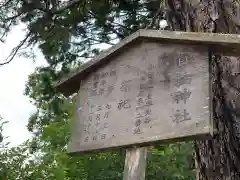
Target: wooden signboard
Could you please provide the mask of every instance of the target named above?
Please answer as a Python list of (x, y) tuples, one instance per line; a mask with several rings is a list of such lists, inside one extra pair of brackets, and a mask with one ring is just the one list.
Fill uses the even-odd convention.
[(207, 49), (187, 45), (167, 44), (169, 45), (153, 42), (142, 42), (126, 49), (124, 53), (115, 57), (106, 65), (98, 69), (81, 82), (79, 93), (79, 104), (77, 108), (77, 115), (69, 148), (69, 152), (77, 152), (102, 149), (115, 147), (154, 142), (156, 141), (177, 138), (181, 138), (205, 134), (209, 134), (211, 130), (210, 122), (209, 103), (209, 66)]
[[(226, 34), (217, 38), (208, 34), (201, 34), (202, 38), (193, 33), (166, 32), (149, 30), (140, 30), (109, 50), (103, 53), (98, 57), (84, 65), (80, 70), (64, 80), (57, 85), (61, 91), (68, 95), (78, 90), (78, 104), (76, 108), (76, 117), (74, 123), (68, 148), (68, 152), (73, 154), (78, 153), (105, 150), (120, 147), (145, 146), (153, 143), (171, 141), (178, 141), (186, 139), (207, 138), (211, 135), (213, 130), (211, 114), (211, 74), (209, 58), (209, 45), (218, 45), (217, 48), (221, 48), (226, 40)], [(231, 42), (232, 48), (236, 43), (233, 38)]]

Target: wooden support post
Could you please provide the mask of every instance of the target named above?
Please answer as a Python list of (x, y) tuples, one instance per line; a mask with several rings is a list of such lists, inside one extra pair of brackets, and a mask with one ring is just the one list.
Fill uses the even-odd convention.
[(126, 151), (125, 164), (124, 171), (124, 175), (123, 180), (145, 180), (146, 159), (147, 155), (147, 147), (143, 147), (141, 148), (137, 148), (127, 149)]

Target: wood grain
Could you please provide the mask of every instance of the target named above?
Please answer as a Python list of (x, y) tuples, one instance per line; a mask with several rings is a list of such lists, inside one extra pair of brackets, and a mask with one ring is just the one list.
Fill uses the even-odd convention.
[(162, 44), (158, 42), (151, 42), (147, 41), (130, 47), (103, 66), (99, 68), (81, 81), (79, 93), (79, 102), (76, 112), (76, 116), (68, 149), (69, 153), (74, 154), (86, 152), (99, 151), (122, 147), (131, 147), (135, 145), (139, 145), (144, 146), (148, 144), (170, 141), (179, 141), (187, 139), (204, 138), (212, 133), (211, 112), (211, 96), (208, 54), (207, 48), (203, 46), (198, 46), (175, 44)]
[(199, 45), (203, 45), (212, 51), (218, 52), (225, 55), (240, 54), (240, 36), (237, 34), (224, 34), (212, 33), (186, 32), (172, 31), (168, 31), (150, 30), (142, 29), (127, 37), (111, 48), (99, 54), (100, 55), (84, 64), (78, 69), (71, 73), (67, 75), (60, 81), (55, 84), (56, 88), (61, 92), (67, 96), (77, 92), (79, 88), (79, 81), (85, 78), (89, 73), (94, 72), (96, 68), (106, 63), (119, 53), (124, 53), (126, 49), (130, 46), (135, 43), (140, 43), (145, 40), (159, 42), (167, 44), (180, 44)]
[(127, 149), (126, 152), (125, 162), (124, 171), (124, 175), (123, 180), (145, 180), (146, 161), (147, 155), (147, 148), (145, 147), (141, 147), (143, 148), (137, 148)]

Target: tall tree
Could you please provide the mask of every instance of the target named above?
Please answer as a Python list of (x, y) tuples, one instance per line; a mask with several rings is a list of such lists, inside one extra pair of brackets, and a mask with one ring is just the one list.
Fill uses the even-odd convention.
[[(169, 25), (168, 29), (171, 30), (220, 33), (238, 33), (240, 22), (240, 9), (238, 0), (163, 0), (159, 1), (141, 0), (114, 0), (110, 1), (102, 0), (95, 1), (81, 0), (64, 1), (48, 0), (7, 0), (1, 1), (0, 8), (0, 19), (4, 37), (9, 29), (17, 22), (22, 22), (27, 25), (26, 36), (20, 44), (13, 51), (11, 55), (3, 64), (10, 62), (18, 50), (22, 47), (38, 44), (44, 55), (49, 65), (45, 67), (41, 67), (33, 74), (29, 78), (29, 82), (26, 88), (26, 94), (32, 98), (38, 110), (30, 119), (28, 128), (38, 137), (44, 133), (46, 128), (53, 123), (69, 119), (69, 113), (61, 103), (72, 104), (73, 99), (67, 99), (56, 93), (52, 85), (52, 82), (59, 79), (73, 68), (81, 64), (82, 60), (91, 57), (100, 52), (96, 45), (108, 44), (112, 45), (126, 36), (140, 28), (145, 28), (149, 23), (149, 28), (159, 29), (159, 19), (166, 19)], [(233, 57), (229, 57), (222, 54), (217, 54), (213, 51), (210, 53), (209, 60), (212, 64), (213, 104), (213, 117), (216, 129), (212, 140), (195, 142), (196, 160), (199, 171), (197, 176), (199, 180), (214, 179), (240, 179), (239, 170), (240, 157), (239, 154), (239, 116), (240, 112), (239, 85), (239, 60)]]
[[(212, 74), (213, 110), (213, 116), (215, 129), (213, 139), (206, 141), (199, 141), (195, 142), (196, 158), (197, 165), (199, 169), (197, 176), (199, 180), (214, 179), (218, 179), (222, 180), (229, 179), (240, 179), (240, 147), (240, 135), (239, 137), (240, 129), (239, 119), (240, 105), (240, 98), (239, 94), (240, 76), (239, 58), (227, 56), (223, 53), (216, 54), (213, 50), (210, 53), (209, 60), (212, 64)], [(169, 0), (164, 4), (166, 17), (172, 30), (185, 31), (207, 32), (214, 33), (240, 33), (240, 6), (239, 1), (229, 0), (197, 0), (193, 1)]]

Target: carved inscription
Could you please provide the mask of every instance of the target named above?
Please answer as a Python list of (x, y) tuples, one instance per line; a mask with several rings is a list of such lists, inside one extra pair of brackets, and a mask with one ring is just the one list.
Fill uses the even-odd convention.
[(110, 116), (110, 111), (111, 107), (108, 103), (106, 106), (100, 105), (90, 105), (89, 108), (90, 111), (88, 112), (92, 112), (87, 116), (86, 124), (84, 127), (84, 131), (86, 135), (84, 139), (84, 142), (95, 141), (99, 140), (103, 140), (106, 138), (106, 134), (100, 132), (103, 130), (107, 130), (108, 126), (108, 119)]
[(107, 96), (111, 94), (114, 89), (114, 86), (112, 85), (108, 85), (107, 87), (107, 83), (106, 79), (109, 77), (116, 76), (116, 69), (112, 69), (108, 72), (103, 72), (94, 74), (93, 79), (93, 83), (92, 88), (88, 89), (90, 94), (89, 95), (90, 97), (103, 96)]
[[(107, 130), (108, 126), (108, 122), (107, 121), (109, 120), (107, 120), (110, 116), (110, 112), (106, 109), (98, 109), (97, 111), (96, 109), (95, 117), (94, 121), (90, 121), (90, 126), (89, 124), (90, 128), (92, 126), (93, 131), (95, 131), (93, 136), (92, 139), (94, 141), (98, 140), (102, 140), (106, 138), (106, 134), (100, 132), (103, 130)], [(88, 134), (91, 135), (91, 132)]]
[[(174, 80), (174, 84), (179, 90), (171, 94), (173, 101), (173, 103), (180, 104), (181, 100), (184, 104), (182, 105), (179, 107), (186, 106), (187, 102), (191, 95), (193, 93), (185, 87), (183, 86), (188, 85), (190, 85), (192, 81), (193, 75), (187, 72), (186, 71), (185, 67), (187, 66), (189, 61), (194, 61), (193, 57), (191, 56), (187, 53), (178, 53), (180, 54), (174, 53), (175, 55), (173, 58), (172, 53), (170, 57), (174, 59), (172, 65), (174, 66), (175, 64), (177, 70), (175, 79)], [(189, 110), (185, 109), (183, 110), (174, 108), (173, 122), (178, 124), (178, 123), (186, 121), (191, 120), (190, 114), (187, 111)], [(167, 58), (167, 54), (165, 54), (165, 58)], [(182, 91), (181, 88), (184, 87), (184, 88)], [(167, 60), (170, 61), (171, 61), (171, 59)]]
[(154, 88), (154, 80), (153, 73), (149, 70), (153, 69), (153, 65), (151, 63), (148, 69), (148, 72), (138, 78), (140, 78), (139, 89), (139, 91), (136, 100), (136, 105), (135, 114), (136, 112), (135, 120), (134, 124), (135, 126), (133, 130), (133, 134), (140, 134), (142, 133), (141, 126), (143, 124), (149, 124), (152, 120), (152, 111), (151, 107), (153, 104), (152, 92), (152, 88)]
[[(111, 114), (112, 104), (108, 103), (104, 104), (99, 104), (97, 105), (98, 102), (94, 102), (90, 103), (90, 101), (87, 101), (85, 109), (86, 108), (89, 112), (85, 120), (84, 130), (85, 134), (84, 141), (86, 143), (94, 141), (101, 141), (106, 139), (107, 137), (107, 133), (109, 125), (108, 120), (109, 122), (109, 118), (111, 118)], [(90, 88), (86, 88), (84, 89), (88, 89), (88, 96), (92, 98), (97, 97), (103, 97), (108, 96), (112, 93), (114, 89), (114, 85), (107, 82), (107, 78), (116, 76), (116, 70), (115, 68), (108, 71), (107, 71), (96, 73), (92, 76), (92, 81), (88, 81), (88, 84), (90, 84)]]
[(185, 105), (186, 103), (189, 98), (191, 94), (191, 93), (188, 89), (187, 91), (187, 87), (186, 89), (185, 87), (183, 91), (178, 91), (171, 94), (174, 102), (178, 104), (181, 102), (179, 101), (183, 101)]
[(174, 113), (173, 122), (179, 123), (184, 121), (191, 120), (191, 116), (190, 118), (189, 114), (185, 108), (182, 112), (180, 109), (176, 109)]
[(118, 104), (118, 108), (119, 110), (131, 108), (130, 100), (128, 99), (124, 100), (120, 100), (120, 102)]
[[(90, 74), (81, 85), (79, 93), (79, 111), (78, 115), (79, 127), (74, 127), (77, 135), (73, 138), (72, 151), (75, 151), (77, 146), (79, 151), (84, 151), (122, 146), (132, 144), (158, 141), (164, 139), (181, 137), (183, 135), (191, 137), (196, 134), (203, 134), (203, 132), (208, 130), (207, 126), (209, 121), (208, 103), (209, 89), (209, 85), (208, 51), (198, 52), (198, 48), (192, 48), (186, 45), (175, 45), (167, 44), (159, 47), (159, 43), (154, 43), (146, 42), (146, 48), (139, 44), (136, 49), (126, 49), (123, 54), (115, 57), (108, 63)], [(142, 50), (147, 49), (147, 51)]]
[(192, 75), (189, 74), (185, 72), (176, 72), (176, 76), (174, 84), (178, 87), (179, 87), (186, 84), (190, 84), (192, 80)]

